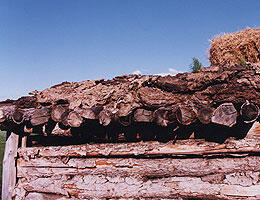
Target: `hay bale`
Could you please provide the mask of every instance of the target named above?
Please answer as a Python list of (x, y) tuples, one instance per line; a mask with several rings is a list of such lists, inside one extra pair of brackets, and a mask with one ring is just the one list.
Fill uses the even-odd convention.
[(212, 65), (222, 65), (238, 63), (239, 64), (246, 62), (256, 63), (260, 61), (260, 28), (256, 29), (249, 29), (251, 28), (235, 33), (231, 33), (220, 36), (215, 37), (211, 42), (210, 55), (209, 59)]

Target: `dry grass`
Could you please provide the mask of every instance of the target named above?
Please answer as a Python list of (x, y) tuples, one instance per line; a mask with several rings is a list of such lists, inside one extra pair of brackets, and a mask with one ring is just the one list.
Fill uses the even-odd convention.
[(220, 36), (215, 37), (211, 42), (210, 54), (209, 61), (214, 65), (223, 65), (235, 63), (248, 62), (255, 63), (260, 62), (260, 28), (252, 29), (248, 28), (248, 29), (235, 33), (231, 33)]

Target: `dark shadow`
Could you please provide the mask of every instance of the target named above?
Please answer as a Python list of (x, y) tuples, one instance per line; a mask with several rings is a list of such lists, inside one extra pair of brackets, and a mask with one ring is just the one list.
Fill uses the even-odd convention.
[[(203, 139), (207, 141), (220, 143), (224, 143), (229, 137), (233, 137), (237, 139), (243, 139), (246, 135), (254, 123), (247, 124), (243, 122), (241, 118), (237, 117), (237, 124), (232, 127), (228, 127), (212, 123), (208, 124), (203, 124), (199, 121), (187, 126), (176, 124), (172, 124), (166, 127), (162, 127), (155, 124), (156, 123), (134, 122), (127, 126), (120, 125), (119, 123), (112, 123), (105, 127), (99, 124), (99, 120), (88, 120), (83, 126), (76, 128), (70, 128), (72, 136), (68, 137), (51, 135), (50, 132), (55, 124), (51, 122), (49, 124), (50, 130), (45, 128), (45, 132), (47, 132), (47, 136), (43, 136), (42, 130), (42, 126), (34, 127), (34, 131), (39, 135), (30, 136), (31, 140), (31, 144), (28, 141), (28, 145), (39, 145), (45, 146), (54, 145), (63, 145), (82, 144), (91, 143), (128, 142), (149, 141), (170, 142), (168, 141), (184, 140), (193, 138), (196, 139)], [(18, 134), (24, 133), (19, 126), (14, 126), (13, 131)], [(38, 140), (33, 143), (32, 140)]]
[(204, 124), (200, 124), (198, 129), (195, 132), (195, 138), (205, 139), (207, 141), (220, 143), (224, 143), (226, 139), (230, 138), (228, 137), (233, 137), (236, 139), (241, 139), (245, 138), (247, 134), (251, 127), (252, 127), (253, 123), (248, 124), (244, 123), (240, 117), (237, 118), (237, 123), (232, 127), (228, 127), (216, 124), (211, 123), (206, 125)]

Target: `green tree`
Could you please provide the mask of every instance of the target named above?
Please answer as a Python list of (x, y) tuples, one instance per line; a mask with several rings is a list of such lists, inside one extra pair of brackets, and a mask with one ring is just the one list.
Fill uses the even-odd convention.
[(193, 73), (197, 73), (202, 67), (202, 63), (200, 63), (198, 59), (194, 57), (193, 58), (192, 57), (193, 61), (191, 65), (190, 66), (192, 74)]

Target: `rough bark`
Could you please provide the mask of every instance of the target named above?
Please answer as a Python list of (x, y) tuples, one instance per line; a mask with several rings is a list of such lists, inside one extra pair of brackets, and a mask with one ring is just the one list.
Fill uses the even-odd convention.
[(50, 118), (50, 110), (47, 108), (42, 108), (40, 109), (35, 109), (32, 113), (30, 117), (30, 121), (32, 125), (32, 126), (36, 126), (44, 124), (48, 122)]
[(223, 68), (219, 66), (214, 66), (204, 69), (197, 73), (185, 73), (174, 76), (142, 76), (132, 75), (117, 77), (112, 80), (104, 81), (86, 81), (75, 83), (66, 83), (38, 92), (31, 93), (36, 96), (38, 102), (48, 102), (54, 105), (61, 99), (66, 99), (70, 104), (69, 108), (73, 110), (78, 107), (85, 108), (90, 108), (96, 106), (102, 106), (105, 108), (119, 108), (119, 117), (127, 115), (137, 108), (146, 106), (151, 109), (162, 107), (170, 107), (175, 104), (200, 104), (197, 106), (208, 105), (213, 106), (226, 102), (230, 102), (234, 104), (242, 104), (247, 100), (259, 105), (259, 94), (258, 90), (259, 84), (259, 65), (253, 64), (249, 64), (245, 66), (233, 66)]
[(139, 122), (152, 122), (153, 120), (153, 112), (148, 110), (142, 109), (137, 109), (134, 113), (134, 121)]
[(57, 105), (53, 107), (51, 113), (51, 117), (53, 121), (57, 122), (61, 122), (62, 120), (62, 115), (67, 111), (66, 107), (65, 107), (61, 105)]
[[(61, 129), (88, 127), (92, 120), (98, 120), (105, 130), (112, 123), (117, 123), (116, 127), (119, 127), (119, 132), (124, 129), (126, 134), (131, 126), (140, 123), (149, 123), (152, 128), (154, 123), (161, 127), (166, 127), (169, 131), (172, 125), (183, 126), (192, 126), (200, 121), (203, 124), (211, 125), (211, 122), (223, 126), (232, 127), (238, 123), (251, 123), (258, 119), (258, 111), (260, 95), (259, 91), (260, 81), (260, 64), (252, 64), (248, 63), (242, 66), (236, 65), (224, 66), (212, 66), (208, 68), (204, 68), (197, 73), (185, 73), (174, 76), (146, 76), (130, 75), (120, 76), (108, 81), (100, 80), (86, 81), (75, 83), (71, 83), (65, 82), (42, 91), (36, 91), (32, 93), (35, 97), (23, 97), (15, 101), (10, 101), (0, 102), (0, 128), (5, 129), (16, 124), (20, 125), (21, 129), (31, 121), (31, 126), (46, 125), (48, 122), (48, 116), (44, 117), (39, 117), (34, 124), (33, 113), (47, 109), (51, 109), (51, 119), (59, 124)], [(34, 109), (38, 110), (33, 112), (29, 111)], [(251, 106), (245, 104), (247, 101)], [(128, 127), (127, 131), (124, 127)]]

